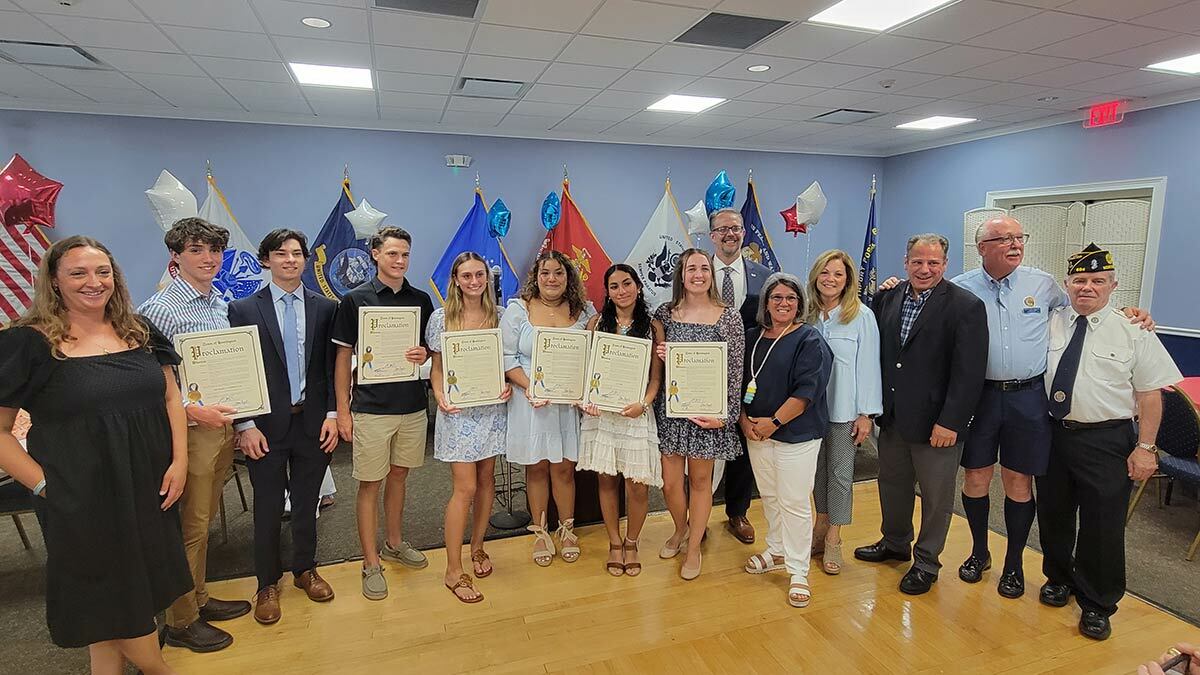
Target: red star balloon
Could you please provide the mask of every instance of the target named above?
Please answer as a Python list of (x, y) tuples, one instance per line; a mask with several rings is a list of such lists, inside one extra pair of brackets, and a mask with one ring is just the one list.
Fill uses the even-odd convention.
[(807, 233), (807, 224), (798, 221), (798, 206), (794, 204), (790, 208), (779, 212), (785, 222), (785, 231), (792, 233), (794, 237), (801, 233)]
[(55, 203), (63, 184), (42, 175), (34, 170), (19, 154), (15, 154), (0, 173), (0, 218), (5, 226), (11, 227), (22, 224), (53, 227)]

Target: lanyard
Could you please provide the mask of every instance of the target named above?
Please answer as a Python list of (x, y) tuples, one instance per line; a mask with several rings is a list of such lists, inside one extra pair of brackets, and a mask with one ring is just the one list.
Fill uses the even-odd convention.
[(777, 338), (770, 345), (762, 362), (756, 370), (753, 365), (759, 344), (765, 335), (765, 331), (759, 335), (752, 349), (750, 364), (751, 374), (751, 379), (747, 386), (743, 401), (747, 405), (751, 403), (755, 396), (757, 388), (756, 381), (757, 376), (765, 366), (773, 349), (786, 335), (792, 331), (797, 324), (792, 324)]

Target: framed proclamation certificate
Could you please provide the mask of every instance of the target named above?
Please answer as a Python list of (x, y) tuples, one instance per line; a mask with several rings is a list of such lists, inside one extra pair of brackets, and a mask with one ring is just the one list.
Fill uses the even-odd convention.
[(588, 385), (583, 402), (596, 405), (599, 409), (619, 413), (628, 405), (643, 399), (648, 384), (653, 346), (652, 340), (624, 336), (595, 330), (593, 335), (587, 372)]
[(445, 332), (442, 336), (441, 355), (443, 392), (448, 402), (455, 407), (464, 408), (502, 403), (501, 395), (504, 389), (503, 351), (501, 329), (491, 329)]
[(258, 327), (251, 325), (227, 329), (178, 334), (174, 336), (174, 345), (182, 360), (178, 368), (184, 403), (200, 405), (229, 405), (237, 410), (230, 417), (238, 419), (271, 413)]
[(359, 308), (356, 354), (357, 358), (357, 384), (365, 384), (410, 381), (419, 379), (419, 365), (409, 362), (405, 357), (405, 351), (420, 344), (420, 307), (363, 306)]
[(666, 342), (665, 401), (667, 417), (682, 418), (697, 416), (728, 417), (728, 374), (727, 342)]
[(576, 329), (535, 327), (529, 378), (532, 398), (557, 403), (581, 403), (585, 394), (585, 372), (588, 366), (588, 349), (593, 334), (589, 331)]

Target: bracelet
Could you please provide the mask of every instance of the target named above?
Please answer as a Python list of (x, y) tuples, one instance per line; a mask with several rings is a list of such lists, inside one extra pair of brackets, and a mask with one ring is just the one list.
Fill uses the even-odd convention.
[(44, 477), (35, 485), (32, 491), (34, 495), (41, 497), (43, 496), (43, 493), (46, 487), (46, 481)]

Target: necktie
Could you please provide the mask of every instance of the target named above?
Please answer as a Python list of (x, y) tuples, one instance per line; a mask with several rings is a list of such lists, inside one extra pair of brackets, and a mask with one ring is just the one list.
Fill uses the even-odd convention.
[(294, 405), (300, 402), (301, 392), (300, 364), (298, 323), (294, 304), (295, 298), (294, 294), (289, 293), (282, 296), (285, 303), (283, 326), (281, 326), (282, 339), (284, 346), (285, 359), (289, 378), (291, 400)]
[(1065, 419), (1071, 409), (1072, 391), (1076, 378), (1081, 358), (1083, 344), (1087, 329), (1087, 316), (1077, 316), (1073, 335), (1060, 360), (1053, 380), (1049, 405), (1049, 411), (1054, 418), (1060, 420)]
[(735, 303), (735, 293), (732, 275), (733, 269), (730, 267), (724, 267), (724, 276), (722, 284), (721, 293), (722, 300), (726, 303), (727, 306), (733, 307)]

